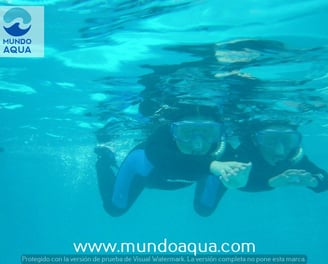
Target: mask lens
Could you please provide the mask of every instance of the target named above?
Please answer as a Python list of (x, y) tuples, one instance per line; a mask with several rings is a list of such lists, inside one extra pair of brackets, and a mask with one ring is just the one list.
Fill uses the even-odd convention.
[(177, 140), (187, 143), (191, 142), (195, 137), (200, 137), (204, 140), (209, 143), (214, 143), (219, 141), (222, 135), (222, 125), (219, 123), (211, 121), (182, 121), (173, 123), (171, 128), (173, 137)]
[(279, 145), (283, 146), (286, 151), (289, 152), (296, 149), (300, 147), (301, 141), (301, 136), (297, 131), (291, 130), (287, 130), (283, 131), (275, 130), (267, 129), (269, 130), (264, 130), (260, 131), (256, 134), (256, 138), (257, 142), (259, 145), (268, 149), (273, 149), (278, 145)]

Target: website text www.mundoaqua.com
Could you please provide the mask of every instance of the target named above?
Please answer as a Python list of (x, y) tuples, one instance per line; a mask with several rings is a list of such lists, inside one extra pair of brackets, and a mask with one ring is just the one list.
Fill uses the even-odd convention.
[(199, 254), (205, 254), (212, 253), (210, 254), (229, 253), (255, 253), (256, 249), (255, 243), (251, 242), (235, 242), (231, 243), (225, 242), (221, 243), (213, 242), (171, 242), (166, 238), (159, 242), (113, 242), (89, 243), (91, 242), (83, 243), (79, 242), (77, 243), (73, 242), (73, 246), (76, 253), (93, 253), (112, 254), (143, 253), (147, 254), (160, 253), (179, 253), (191, 253), (195, 256)]

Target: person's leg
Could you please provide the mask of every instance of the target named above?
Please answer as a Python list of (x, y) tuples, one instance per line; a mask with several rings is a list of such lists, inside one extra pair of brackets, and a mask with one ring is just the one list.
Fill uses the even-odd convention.
[(146, 183), (146, 179), (152, 167), (145, 155), (144, 151), (141, 149), (137, 149), (128, 154), (128, 155), (123, 162), (116, 176), (113, 169), (113, 160), (110, 155), (98, 155), (98, 160), (96, 165), (97, 171), (99, 188), (103, 202), (103, 205), (107, 213), (113, 216), (119, 216), (125, 213), (131, 206), (137, 198), (143, 189)]
[(218, 178), (218, 177), (210, 174), (206, 178), (199, 181), (196, 186), (194, 202), (194, 206), (195, 210), (199, 215), (204, 216), (208, 216), (213, 213), (216, 208), (218, 203), (227, 189), (224, 186)]
[(103, 206), (107, 213), (113, 216), (118, 216), (125, 212), (121, 211), (111, 203), (113, 190), (116, 177), (114, 170), (116, 165), (114, 153), (106, 146), (98, 146), (95, 148), (95, 152), (97, 155), (96, 169), (97, 173), (98, 186), (103, 204)]
[(102, 156), (100, 158), (99, 156), (96, 165), (98, 184), (99, 189), (102, 201), (103, 201), (103, 206), (107, 213), (108, 213), (113, 216), (118, 216), (122, 214), (123, 213), (120, 209), (119, 211), (115, 206), (114, 207), (111, 201), (112, 198), (113, 188), (115, 181), (115, 174), (107, 159)]

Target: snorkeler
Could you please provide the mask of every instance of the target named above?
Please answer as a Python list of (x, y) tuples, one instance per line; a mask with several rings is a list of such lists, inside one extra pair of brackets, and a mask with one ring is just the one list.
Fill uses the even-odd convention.
[[(100, 192), (105, 210), (112, 216), (120, 216), (130, 208), (144, 188), (153, 188), (171, 190), (182, 188), (196, 183), (194, 202), (194, 207), (197, 213), (203, 216), (209, 216), (215, 209), (226, 188), (230, 188), (230, 183), (234, 186), (242, 187), (246, 185), (251, 164), (231, 161), (234, 156), (232, 147), (225, 142), (223, 126), (217, 116), (209, 106), (192, 106), (184, 109), (183, 114), (174, 121), (160, 127), (143, 143), (135, 147), (127, 156), (118, 169), (113, 152), (105, 146), (98, 146), (95, 150), (99, 158), (96, 165)], [(230, 180), (229, 175), (239, 176)]]
[(249, 176), (249, 180), (246, 186), (240, 189), (247, 191), (262, 191), (285, 186), (301, 186), (306, 187), (316, 192), (322, 192), (328, 189), (328, 174), (325, 170), (321, 169), (311, 162), (304, 153), (302, 146), (302, 136), (297, 130), (295, 126), (280, 122), (274, 122), (266, 124), (264, 123), (259, 126), (254, 133), (250, 133), (241, 139), (241, 144), (235, 153), (238, 153), (235, 159), (239, 161), (252, 163), (252, 169)]

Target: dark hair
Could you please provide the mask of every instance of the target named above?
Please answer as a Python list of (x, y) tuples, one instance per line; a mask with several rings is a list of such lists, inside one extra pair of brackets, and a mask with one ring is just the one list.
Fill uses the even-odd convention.
[(253, 124), (253, 126), (252, 131), (256, 132), (273, 126), (289, 128), (295, 130), (297, 130), (298, 126), (296, 124), (292, 124), (292, 123), (286, 120), (264, 120), (266, 121), (261, 121)]
[(253, 119), (255, 120), (250, 120), (243, 122), (238, 125), (237, 132), (239, 136), (243, 141), (247, 141), (251, 139), (255, 134), (257, 132), (273, 126), (289, 128), (295, 130), (299, 129), (298, 128), (298, 124), (293, 123), (288, 120), (258, 120)]
[(181, 104), (181, 103), (175, 106), (174, 106), (163, 113), (163, 117), (167, 120), (173, 122), (185, 119), (185, 118), (200, 117), (208, 118), (215, 121), (220, 122), (222, 122), (222, 115), (219, 107), (213, 106), (203, 105), (185, 104)]

